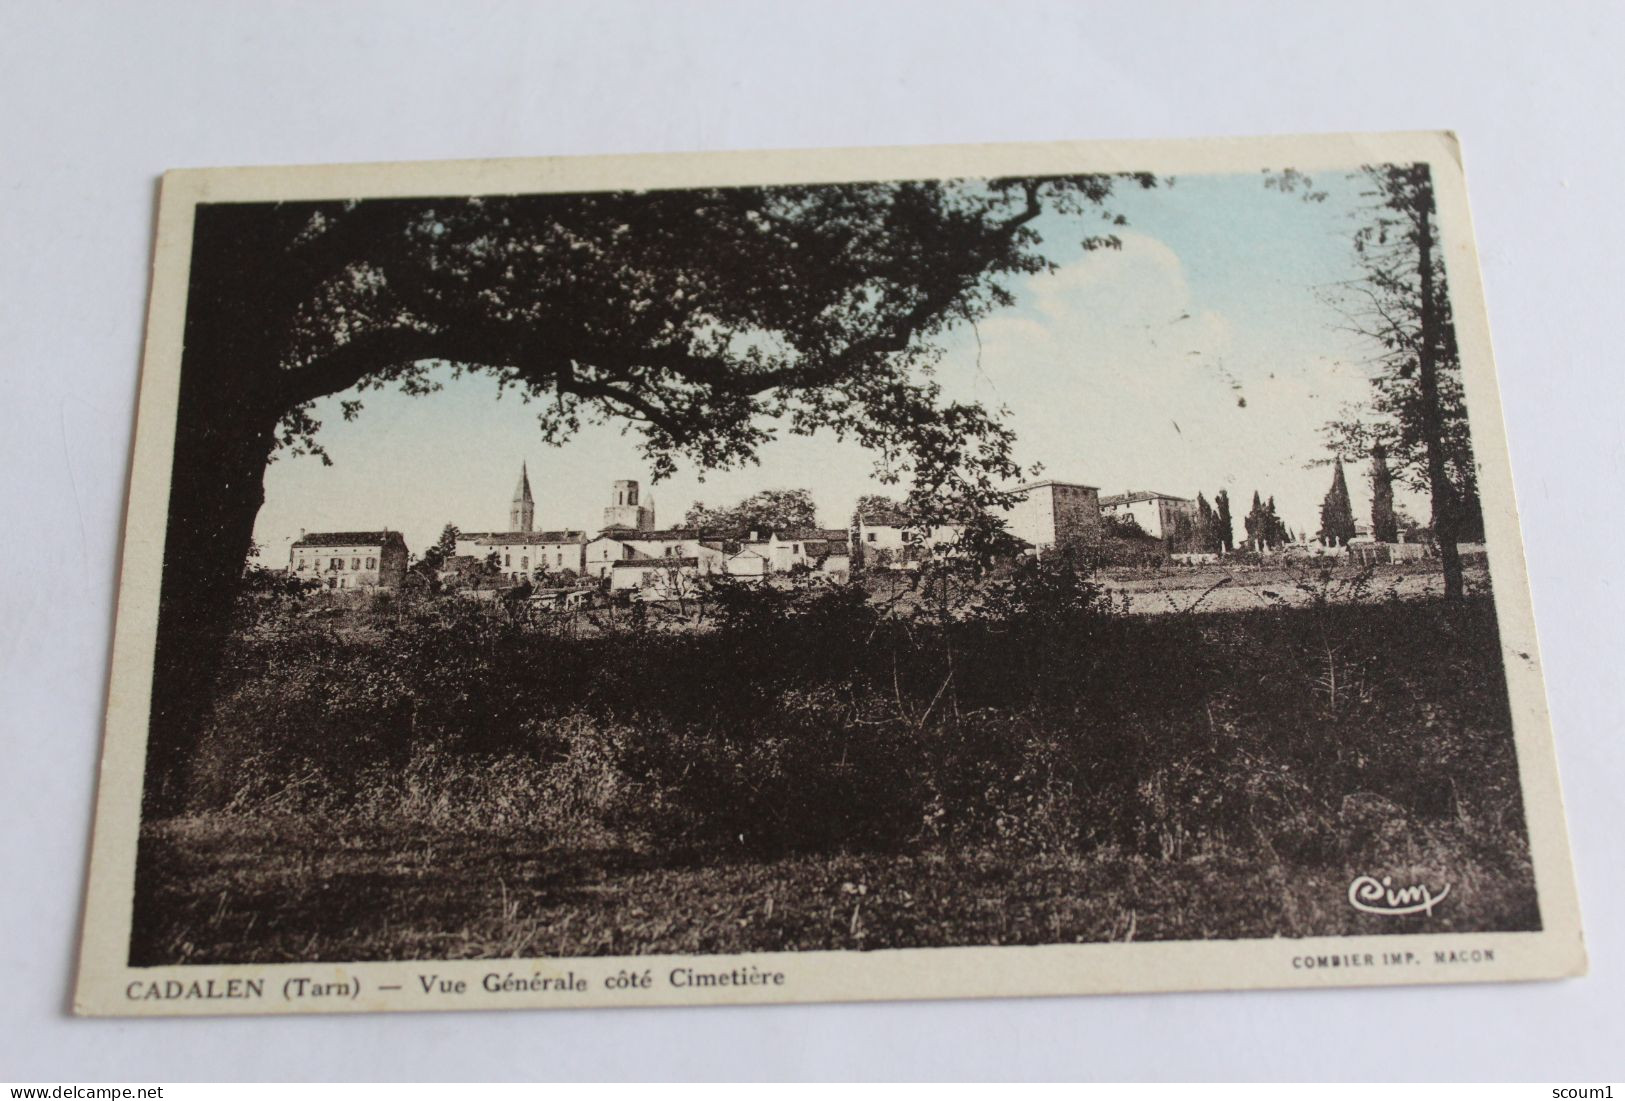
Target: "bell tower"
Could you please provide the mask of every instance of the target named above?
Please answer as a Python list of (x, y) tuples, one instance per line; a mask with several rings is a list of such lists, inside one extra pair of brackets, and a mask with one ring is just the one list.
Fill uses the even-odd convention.
[(515, 532), (532, 532), (534, 524), (534, 502), (528, 480), (527, 466), (522, 462), (521, 476), (515, 491), (510, 511), (509, 530)]
[(652, 503), (639, 503), (639, 483), (635, 480), (624, 479), (613, 482), (613, 503), (604, 510), (604, 530), (614, 528), (647, 531), (655, 528), (655, 518)]

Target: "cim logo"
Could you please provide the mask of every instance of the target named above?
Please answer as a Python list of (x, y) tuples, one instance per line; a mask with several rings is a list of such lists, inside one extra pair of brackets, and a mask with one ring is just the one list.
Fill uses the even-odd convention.
[(1394, 916), (1421, 913), (1426, 913), (1431, 916), (1434, 906), (1448, 896), (1451, 886), (1447, 884), (1435, 894), (1425, 883), (1396, 888), (1392, 884), (1392, 877), (1386, 875), (1380, 879), (1367, 875), (1361, 875), (1352, 882), (1348, 890), (1348, 898), (1351, 905), (1357, 909), (1369, 913)]

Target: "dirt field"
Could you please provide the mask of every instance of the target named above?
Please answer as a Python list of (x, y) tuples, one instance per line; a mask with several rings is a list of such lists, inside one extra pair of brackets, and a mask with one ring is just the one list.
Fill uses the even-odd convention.
[[(1435, 561), (1370, 567), (1310, 565), (1283, 567), (1211, 566), (1163, 571), (1116, 571), (1101, 575), (1097, 581), (1112, 593), (1120, 609), (1132, 614), (1156, 614), (1190, 611), (1243, 611), (1310, 604), (1322, 600), (1339, 603), (1424, 599), (1443, 596), (1443, 575)], [(1488, 574), (1482, 562), (1465, 567), (1464, 580), (1468, 593), (1488, 591)]]

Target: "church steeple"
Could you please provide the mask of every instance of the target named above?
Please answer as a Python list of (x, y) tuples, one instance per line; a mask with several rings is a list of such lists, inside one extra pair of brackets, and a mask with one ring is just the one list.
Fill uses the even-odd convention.
[(534, 523), (534, 503), (529, 482), (526, 464), (522, 462), (521, 474), (511, 506), (509, 530), (517, 532), (532, 532)]

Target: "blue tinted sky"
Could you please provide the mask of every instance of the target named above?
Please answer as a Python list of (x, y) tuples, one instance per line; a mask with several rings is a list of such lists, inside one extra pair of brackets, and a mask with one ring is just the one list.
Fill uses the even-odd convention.
[[(1367, 399), (1366, 345), (1342, 330), (1343, 318), (1323, 300), (1325, 290), (1354, 275), (1350, 237), (1358, 185), (1335, 174), (1315, 179), (1331, 196), (1317, 205), (1266, 188), (1254, 174), (1180, 177), (1171, 186), (1121, 191), (1110, 207), (1128, 218), (1121, 251), (1082, 252), (1079, 240), (1103, 228), (1097, 220), (1047, 216), (1039, 226), (1058, 271), (1018, 282), (1016, 305), (952, 334), (938, 375), (947, 393), (1008, 407), (1023, 464), (1042, 463), (1046, 475), (1098, 486), (1105, 493), (1148, 488), (1184, 496), (1229, 489), (1239, 519), (1255, 489), (1274, 496), (1288, 525), (1313, 532), (1331, 473), (1305, 464), (1325, 457), (1319, 427), (1346, 404)], [(447, 380), (443, 391), (427, 399), (374, 391), (356, 422), (342, 421), (336, 396), (319, 403), (320, 437), (334, 462), (282, 457), (270, 466), (255, 538), (278, 565), (300, 530), (396, 528), (420, 552), (448, 521), (466, 530), (502, 530), (521, 461), (529, 464), (539, 527), (592, 529), (599, 525), (613, 479), (635, 477), (653, 494), (660, 524), (676, 524), (692, 502), (729, 503), (765, 487), (804, 487), (812, 491), (825, 524), (843, 527), (859, 494), (886, 490), (872, 478), (872, 458), (860, 447), (824, 436), (783, 438), (762, 449), (760, 466), (706, 475), (690, 470), (652, 486), (632, 436), (612, 426), (587, 429), (559, 449), (542, 444), (531, 407), (477, 375)], [(1368, 514), (1369, 496), (1364, 468), (1349, 468), (1357, 517)], [(1426, 515), (1422, 503), (1401, 498), (1413, 515)]]

